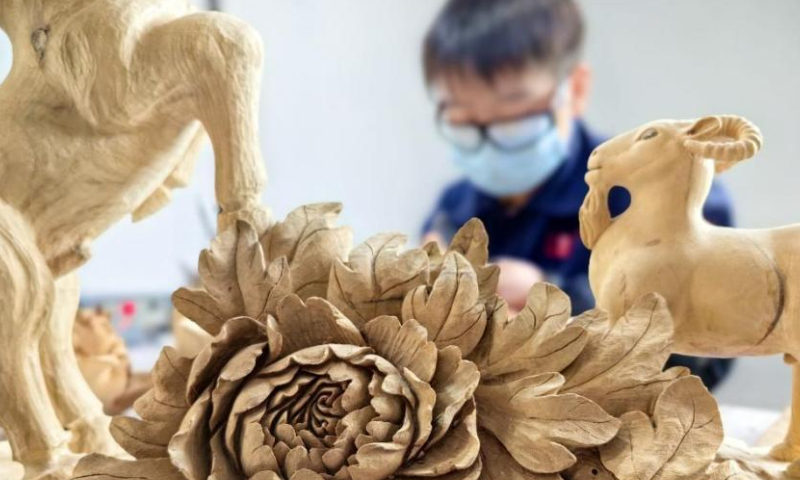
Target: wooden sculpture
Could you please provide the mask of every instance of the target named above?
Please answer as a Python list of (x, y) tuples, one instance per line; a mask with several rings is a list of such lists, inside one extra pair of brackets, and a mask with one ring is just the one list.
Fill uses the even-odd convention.
[[(488, 237), (477, 219), (462, 227), (445, 253), (434, 245), (404, 252), (402, 235), (379, 234), (351, 251), (351, 231), (334, 225), (341, 206), (321, 203), (300, 208), (275, 224), (258, 202), (265, 177), (258, 151), (256, 111), (261, 49), (256, 35), (246, 26), (221, 14), (190, 14), (185, 0), (0, 0), (0, 24), (14, 43), (14, 68), (0, 88), (0, 337), (0, 422), (7, 430), (15, 458), (24, 464), (26, 479), (73, 480), (500, 480), (718, 480), (766, 478), (770, 475), (747, 458), (718, 454), (723, 432), (716, 402), (699, 380), (680, 367), (662, 372), (673, 337), (673, 322), (664, 300), (652, 292), (635, 298), (623, 289), (602, 296), (612, 315), (596, 309), (570, 320), (570, 300), (551, 284), (534, 285), (524, 310), (513, 316), (496, 292), (499, 268), (488, 264)], [(210, 336), (190, 358), (166, 347), (152, 375), (154, 388), (134, 404), (139, 418), (117, 417), (110, 426), (78, 370), (70, 340), (78, 293), (74, 270), (88, 259), (89, 242), (125, 214), (140, 219), (164, 205), (171, 189), (185, 182), (203, 129), (209, 133), (216, 153), (216, 194), (222, 209), (216, 239), (198, 262), (202, 289), (179, 289), (172, 297), (176, 308)], [(754, 140), (758, 135), (730, 120), (706, 120), (685, 132), (694, 142), (669, 144), (695, 170), (690, 153), (734, 131)], [(612, 222), (598, 214), (585, 223), (585, 237)], [(703, 196), (693, 177), (687, 176), (685, 203)], [(762, 345), (786, 333), (789, 324), (779, 321)], [(737, 158), (721, 146), (708, 151), (727, 163)], [(74, 468), (66, 428), (75, 452), (92, 452)], [(133, 459), (119, 459), (117, 441)], [(645, 169), (635, 179), (660, 179)], [(772, 247), (754, 233), (766, 256)], [(678, 327), (683, 329), (686, 312), (678, 308)], [(715, 289), (708, 305), (728, 293)], [(650, 249), (667, 243), (666, 237), (653, 239)], [(753, 153), (747, 143), (732, 150)], [(686, 288), (686, 302), (698, 302)]]
[(132, 371), (128, 350), (122, 338), (117, 334), (112, 325), (110, 313), (98, 308), (78, 310), (73, 333), (73, 342), (78, 365), (84, 378), (93, 392), (102, 402), (105, 413), (112, 415), (122, 413), (130, 408), (135, 400), (152, 388), (149, 374)]
[(65, 472), (76, 460), (69, 450), (65, 427), (71, 435), (69, 446), (76, 452), (115, 452), (118, 448), (109, 433), (101, 405), (81, 377), (72, 350), (71, 333), (78, 297), (75, 270), (88, 259), (91, 241), (125, 215), (140, 219), (167, 203), (170, 189), (185, 183), (204, 130), (209, 134), (215, 151), (217, 198), (222, 210), (221, 224), (245, 215), (257, 224), (261, 215), (258, 203), (265, 177), (258, 147), (257, 120), (261, 51), (259, 38), (248, 26), (223, 14), (191, 13), (187, 0), (0, 0), (0, 25), (13, 43), (13, 67), (0, 88), (0, 306), (0, 423), (6, 429), (16, 459), (25, 465), (27, 479), (51, 472)]
[[(590, 281), (599, 306), (614, 315), (626, 311), (639, 296), (655, 291), (665, 297), (675, 321), (675, 351), (683, 354), (728, 357), (782, 353), (794, 369), (794, 396), (791, 424), (785, 441), (771, 451), (778, 460), (795, 461), (800, 457), (800, 325), (800, 305), (796, 300), (800, 294), (800, 265), (796, 260), (800, 247), (800, 225), (768, 230), (748, 230), (716, 227), (705, 221), (701, 212), (715, 172), (721, 172), (755, 155), (763, 141), (758, 129), (745, 119), (734, 116), (711, 116), (694, 121), (663, 121), (651, 123), (606, 142), (591, 155), (586, 180), (590, 188), (581, 212), (581, 231), (584, 243), (593, 250), (590, 268)], [(607, 194), (614, 185), (628, 189), (633, 200), (629, 209), (616, 219), (611, 220), (607, 207)], [(800, 474), (800, 465), (796, 461), (789, 469), (790, 474)]]
[(176, 307), (215, 338), (194, 358), (183, 358), (172, 347), (164, 350), (153, 374), (155, 388), (134, 405), (141, 418), (115, 417), (111, 428), (116, 439), (136, 460), (128, 461), (97, 455), (84, 458), (75, 471), (75, 480), (389, 480), (469, 480), (588, 479), (656, 480), (749, 478), (735, 461), (717, 462), (714, 456), (722, 441), (722, 428), (716, 402), (699, 380), (681, 367), (662, 372), (672, 334), (672, 321), (662, 298), (652, 294), (639, 299), (622, 317), (613, 319), (601, 311), (590, 311), (570, 322), (570, 298), (549, 284), (533, 286), (525, 310), (510, 318), (506, 303), (496, 295), (498, 268), (487, 264), (487, 236), (479, 220), (470, 221), (456, 236), (446, 253), (434, 245), (403, 252), (404, 237), (397, 234), (376, 235), (350, 252), (350, 232), (333, 224), (340, 207), (322, 203), (301, 208), (263, 230), (244, 222), (223, 231), (199, 260), (202, 289), (180, 289), (172, 296)]
[(78, 365), (83, 375), (93, 392), (103, 404), (106, 412), (115, 399), (123, 394), (128, 385), (132, 374), (130, 361), (126, 347), (122, 339), (117, 335), (112, 326), (110, 314), (100, 309), (84, 309), (78, 311), (73, 331), (73, 342)]

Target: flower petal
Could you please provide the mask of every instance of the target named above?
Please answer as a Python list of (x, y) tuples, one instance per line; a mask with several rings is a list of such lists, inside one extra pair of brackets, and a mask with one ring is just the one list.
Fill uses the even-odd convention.
[(167, 447), (172, 436), (178, 431), (182, 419), (190, 406), (186, 401), (184, 394), (187, 380), (191, 367), (191, 360), (182, 357), (170, 346), (162, 351), (151, 375), (155, 386), (135, 402), (134, 409), (142, 420), (122, 416), (113, 418), (110, 428), (111, 435), (125, 450), (136, 458), (159, 458), (168, 456)]
[(289, 272), (289, 263), (286, 257), (279, 258), (274, 261), (267, 263), (255, 229), (248, 223), (240, 221), (237, 225), (238, 232), (237, 247), (235, 256), (236, 266), (237, 283), (241, 291), (245, 315), (253, 318), (262, 319), (268, 314), (275, 313), (277, 306), (283, 298), (293, 292), (292, 279)]
[[(223, 438), (223, 431), (221, 430), (213, 435), (210, 440), (211, 454), (211, 474), (209, 478), (216, 480), (240, 480), (241, 476), (237, 472), (229, 457), (229, 453), (225, 450)], [(201, 462), (207, 459), (195, 458), (195, 462)]]
[(479, 455), (480, 445), (477, 433), (476, 418), (476, 409), (473, 401), (460, 412), (461, 420), (457, 426), (449, 431), (442, 441), (426, 451), (422, 458), (408, 463), (398, 471), (399, 475), (438, 477), (459, 470), (466, 470), (474, 464)]
[(416, 287), (427, 283), (429, 276), (429, 261), (424, 251), (418, 249), (401, 252), (407, 238), (400, 234), (387, 233), (373, 236), (352, 251), (347, 262), (336, 261), (331, 270), (327, 298), (360, 328), (370, 320), (382, 315), (400, 316), (402, 302), (407, 293)]
[(370, 346), (374, 348), (378, 354), (384, 357), (401, 370), (408, 367), (420, 380), (427, 383), (431, 381), (436, 367), (437, 349), (435, 343), (429, 342), (427, 330), (414, 320), (401, 324), (397, 317), (383, 316), (372, 320), (365, 325), (364, 332)]
[(442, 269), (432, 288), (422, 285), (405, 297), (402, 307), (402, 317), (404, 322), (416, 320), (427, 329), (429, 339), (434, 341), (441, 347), (452, 345), (458, 346), (464, 355), (468, 355), (480, 341), (486, 327), (487, 318), (484, 304), (480, 301), (477, 276), (469, 262), (460, 254), (453, 252), (446, 255)]
[(222, 369), (219, 375), (211, 397), (212, 410), (210, 425), (212, 430), (216, 430), (229, 414), (231, 406), (242, 383), (253, 371), (267, 346), (265, 342), (251, 345), (236, 353)]
[(460, 350), (454, 346), (443, 348), (439, 353), (436, 373), (432, 385), (436, 393), (436, 401), (433, 411), (434, 424), (430, 442), (435, 444), (447, 433), (454, 418), (469, 399), (471, 399), (480, 381), (480, 374), (475, 364), (469, 361), (462, 360)]
[(283, 222), (276, 223), (266, 231), (260, 240), (268, 263), (283, 257), (287, 259), (291, 268), (292, 285), (297, 295), (304, 299), (315, 296), (325, 296), (329, 274), (333, 260), (345, 259), (352, 243), (352, 233), (349, 227), (336, 227), (335, 222), (342, 208), (340, 203), (319, 203), (299, 207), (288, 214)]
[(182, 421), (180, 429), (172, 438), (168, 447), (169, 455), (172, 462), (189, 480), (206, 480), (210, 473), (210, 464), (197, 459), (210, 459), (209, 443), (210, 433), (208, 426), (208, 420), (210, 416), (210, 390), (205, 390), (191, 407)]
[(264, 324), (248, 317), (238, 317), (225, 322), (219, 333), (198, 355), (192, 365), (186, 392), (188, 402), (193, 402), (201, 392), (205, 390), (214, 380), (218, 375), (220, 370), (237, 352), (246, 347), (266, 340)]
[(283, 354), (290, 354), (308, 347), (330, 344), (338, 344), (364, 346), (365, 342), (357, 328), (332, 305), (325, 300), (318, 298), (310, 298), (304, 303), (297, 295), (289, 295), (279, 305), (276, 320), (279, 330), (284, 337)]

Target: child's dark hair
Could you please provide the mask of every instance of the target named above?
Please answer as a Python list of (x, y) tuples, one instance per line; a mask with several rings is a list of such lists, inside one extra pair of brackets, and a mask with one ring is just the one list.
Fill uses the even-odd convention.
[(584, 25), (581, 12), (574, 0), (449, 0), (434, 22), (425, 39), (423, 57), (426, 82), (430, 83), (443, 75), (454, 74), (476, 74), (490, 83), (498, 73), (506, 70), (520, 69), (531, 63), (551, 68), (556, 75), (565, 75), (580, 59), (584, 35)]

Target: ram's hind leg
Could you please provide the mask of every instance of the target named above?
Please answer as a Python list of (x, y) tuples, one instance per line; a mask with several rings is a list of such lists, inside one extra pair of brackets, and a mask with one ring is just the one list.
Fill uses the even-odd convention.
[(49, 319), (48, 326), (42, 338), (41, 347), (41, 358), (45, 377), (51, 398), (61, 422), (71, 433), (70, 447), (73, 451), (83, 453), (123, 454), (109, 432), (110, 418), (104, 414), (102, 403), (93, 393), (79, 370), (73, 347), (73, 327), (79, 299), (79, 287), (76, 273), (72, 273), (56, 280), (55, 303)]
[(53, 280), (26, 221), (12, 208), (0, 201), (0, 397), (0, 422), (8, 435), (15, 460), (23, 464), (26, 470), (26, 479), (42, 478), (46, 474), (51, 474), (46, 478), (67, 478), (77, 457), (67, 449), (67, 435), (53, 408), (42, 372), (39, 351), (41, 337), (46, 328), (54, 296)]
[(770, 455), (777, 460), (788, 462), (792, 462), (787, 471), (788, 475), (794, 477), (800, 477), (800, 365), (796, 359), (789, 355), (785, 355), (786, 362), (792, 366), (793, 377), (792, 386), (792, 401), (790, 422), (788, 431), (783, 442), (772, 448)]

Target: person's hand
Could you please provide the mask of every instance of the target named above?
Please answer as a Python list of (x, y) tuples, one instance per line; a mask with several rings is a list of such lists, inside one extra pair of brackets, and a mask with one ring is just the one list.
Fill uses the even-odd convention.
[(508, 302), (509, 314), (515, 314), (522, 310), (525, 306), (529, 291), (534, 284), (546, 280), (543, 272), (535, 264), (522, 260), (505, 257), (500, 257), (493, 262), (501, 268), (499, 279), (498, 294)]

